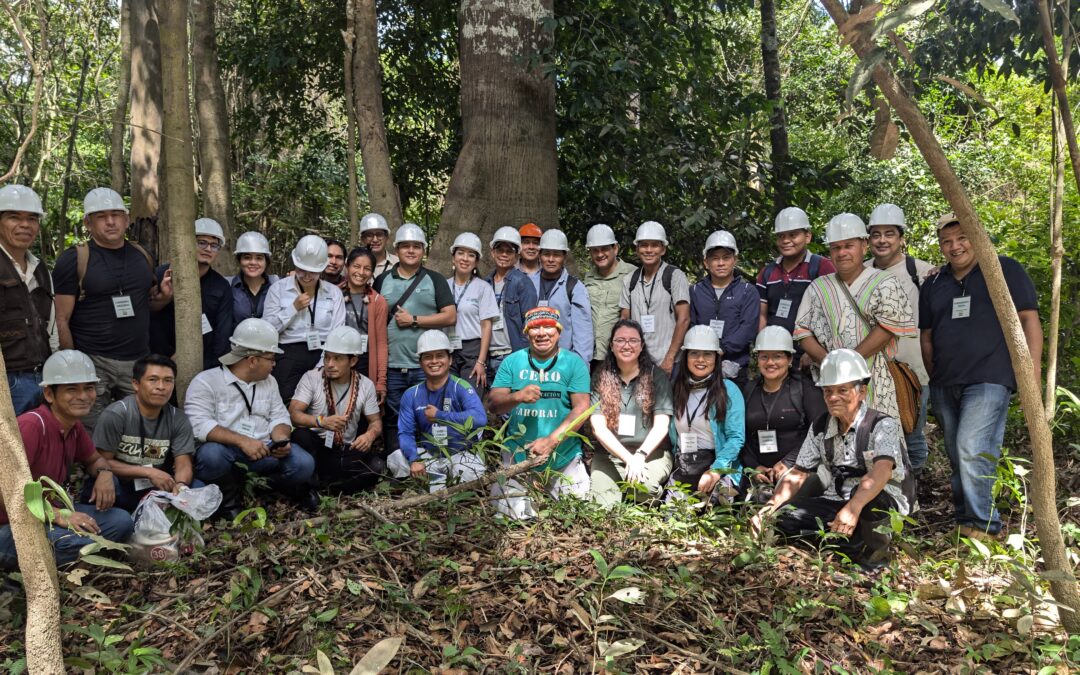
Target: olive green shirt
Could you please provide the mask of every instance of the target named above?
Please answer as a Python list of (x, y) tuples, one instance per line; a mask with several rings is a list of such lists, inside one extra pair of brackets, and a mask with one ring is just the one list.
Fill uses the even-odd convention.
[[(647, 420), (637, 398), (637, 386), (641, 375), (622, 385), (620, 393), (621, 401), (620, 416), (625, 415), (634, 417), (632, 433), (627, 434), (619, 433), (630, 429), (610, 429), (628, 451), (633, 452), (640, 448), (653, 426), (652, 416), (661, 414), (673, 416), (673, 397), (670, 381), (667, 374), (657, 366), (653, 371), (653, 399), (652, 414)], [(599, 380), (602, 370), (598, 369), (592, 378), (591, 405), (599, 402)], [(603, 414), (602, 404), (594, 414)], [(662, 448), (666, 443), (661, 443)]]
[(582, 279), (588, 293), (592, 314), (594, 338), (593, 360), (603, 360), (607, 354), (612, 330), (620, 315), (619, 303), (623, 287), (623, 277), (637, 269), (636, 266), (619, 259), (614, 267), (610, 276), (603, 277), (598, 274), (595, 267), (590, 264)]

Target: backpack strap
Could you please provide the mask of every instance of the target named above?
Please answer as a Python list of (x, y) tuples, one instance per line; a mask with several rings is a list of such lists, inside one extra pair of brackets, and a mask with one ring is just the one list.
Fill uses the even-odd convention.
[(632, 294), (639, 282), (641, 277), (642, 272), (640, 266), (632, 272), (629, 285), (628, 294)]
[(669, 296), (669, 306), (670, 310), (674, 315), (674, 300), (671, 292), (673, 275), (675, 270), (674, 266), (667, 264), (663, 271), (662, 278), (662, 283), (665, 290)]
[(808, 275), (810, 280), (818, 279), (822, 257), (816, 254), (811, 254), (809, 264)]
[(767, 286), (769, 280), (776, 269), (777, 268), (777, 264), (775, 260), (770, 260), (765, 267), (762, 273), (762, 278), (765, 285)]
[(87, 271), (89, 259), (89, 245), (86, 243), (76, 244), (76, 267), (78, 287), (78, 293), (77, 300), (81, 301), (85, 299), (85, 291), (83, 283)]
[(915, 263), (915, 259), (909, 255), (905, 255), (905, 263), (907, 272), (916, 288), (919, 289), (921, 286)]

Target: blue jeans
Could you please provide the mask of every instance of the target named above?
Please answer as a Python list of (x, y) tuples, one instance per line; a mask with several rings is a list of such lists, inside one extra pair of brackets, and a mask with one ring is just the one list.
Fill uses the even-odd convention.
[(8, 386), (10, 390), (15, 414), (19, 415), (37, 406), (41, 393), (39, 385), (41, 378), (40, 372), (29, 371), (18, 373), (7, 373)]
[(229, 446), (208, 441), (199, 447), (196, 454), (195, 471), (197, 478), (205, 483), (234, 484), (237, 480), (235, 463), (240, 462), (250, 471), (269, 478), (273, 487), (286, 494), (296, 494), (312, 488), (315, 465), (315, 459), (297, 444), (292, 443), (290, 453), (282, 459), (269, 456), (253, 461), (236, 446)]
[[(113, 474), (113, 480), (115, 492), (115, 501), (114, 506), (132, 513), (146, 494), (156, 488), (148, 488), (140, 490), (135, 489), (133, 479), (121, 479)], [(94, 487), (94, 479), (87, 478), (83, 484), (79, 500), (88, 504)], [(194, 488), (204, 487), (204, 483), (197, 479), (193, 479), (189, 487)]]
[[(105, 511), (98, 511), (95, 506), (88, 504), (75, 504), (75, 510), (90, 515), (101, 528), (101, 536), (113, 542), (123, 542), (129, 538), (133, 529), (133, 522), (130, 514), (122, 509), (114, 507)], [(94, 542), (90, 538), (76, 533), (70, 529), (54, 526), (46, 532), (52, 544), (57, 566), (78, 560), (80, 548)], [(10, 525), (6, 524), (0, 527), (0, 569), (11, 570), (17, 569), (18, 563), (16, 550)]]
[(388, 368), (387, 377), (386, 413), (384, 417), (384, 441), (387, 455), (398, 449), (400, 445), (397, 431), (400, 402), (404, 392), (414, 385), (425, 381), (424, 372), (419, 368), (412, 368), (405, 371), (399, 368)]
[(996, 535), (1001, 529), (1001, 521), (992, 496), (992, 488), (996, 479), (996, 462), (1000, 454), (1012, 390), (998, 384), (984, 383), (947, 387), (931, 387), (932, 409), (942, 428), (945, 446), (952, 469), (952, 493), (957, 522)]
[(910, 434), (905, 434), (905, 442), (912, 468), (917, 473), (924, 467), (927, 461), (929, 451), (924, 432), (930, 395), (930, 390), (928, 386), (922, 386), (919, 415), (915, 427)]

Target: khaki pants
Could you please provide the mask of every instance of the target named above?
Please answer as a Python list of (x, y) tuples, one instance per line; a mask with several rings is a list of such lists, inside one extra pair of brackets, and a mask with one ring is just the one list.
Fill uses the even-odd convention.
[[(593, 457), (591, 499), (603, 508), (612, 508), (623, 500), (623, 487), (619, 484), (626, 481), (626, 465), (600, 446)], [(662, 447), (653, 451), (646, 459), (644, 479), (633, 487), (627, 486), (626, 493), (629, 498), (636, 500), (659, 495), (673, 467), (672, 454)]]
[(132, 385), (132, 373), (135, 360), (125, 361), (117, 360), (102, 356), (93, 355), (89, 356), (94, 365), (99, 382), (95, 386), (97, 398), (88, 415), (81, 421), (88, 431), (92, 431), (97, 418), (108, 405), (129, 395), (134, 394), (134, 389)]

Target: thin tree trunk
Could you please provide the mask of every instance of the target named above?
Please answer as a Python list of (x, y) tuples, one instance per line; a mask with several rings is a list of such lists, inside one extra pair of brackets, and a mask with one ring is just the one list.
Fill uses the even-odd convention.
[[(33, 90), (30, 125), (22, 141), (17, 148), (10, 169), (0, 176), (0, 183), (5, 183), (19, 174), (23, 158), (37, 130), (40, 111), (44, 88), (44, 71), (42, 65), (42, 59), (36, 58), (30, 38), (12, 5), (5, 1), (0, 3), (5, 13), (11, 21), (32, 72)], [(49, 49), (47, 28), (48, 24), (43, 1), (37, 0), (34, 4), (36, 10), (41, 39), (41, 54), (49, 54)]]
[(393, 179), (384, 123), (378, 39), (378, 27), (375, 0), (354, 0), (354, 13), (355, 49), (353, 59), (353, 80), (355, 112), (359, 136), (359, 141), (370, 208), (384, 216), (392, 228), (402, 223), (402, 212), (398, 192)]
[(77, 90), (76, 106), (70, 127), (64, 173), (61, 206), (58, 227), (58, 236), (61, 243), (65, 240), (69, 223), (68, 216), (68, 205), (70, 194), (71, 173), (82, 103), (84, 95), (86, 76), (89, 65), (89, 54), (84, 52), (81, 67), (79, 84)]
[(0, 354), (0, 461), (5, 469), (0, 472), (0, 495), (7, 512), (16, 550), (26, 596), (25, 649), (28, 673), (61, 674), (65, 672), (61, 644), (59, 600), (59, 588), (53, 551), (42, 524), (25, 508), (24, 487), (32, 478), (23, 443), (14, 412), (2, 354)]
[(344, 57), (344, 81), (347, 121), (347, 169), (349, 174), (348, 201), (348, 208), (350, 227), (350, 248), (357, 246), (359, 242), (358, 197), (358, 188), (356, 172), (356, 110), (354, 104), (353, 67), (355, 44), (355, 19), (354, 0), (346, 0), (346, 29), (343, 35), (345, 44)]
[(534, 222), (544, 229), (558, 226), (557, 163), (555, 136), (555, 83), (537, 69), (529, 69), (529, 60), (552, 39), (542, 28), (543, 21), (553, 15), (553, 0), (463, 0), (459, 14), (461, 93), (463, 144), (448, 187), (438, 235), (431, 251), (433, 266), (448, 262), (450, 245), (457, 234), (469, 230), (487, 241), (498, 226)]
[[(159, 164), (162, 153), (162, 64), (158, 12), (171, 3), (154, 0), (130, 0), (131, 42), (130, 117), (132, 132), (130, 171), (131, 219), (136, 220), (158, 217), (161, 201), (159, 174)], [(151, 242), (153, 251), (157, 250), (156, 242)]]
[(113, 112), (110, 142), (110, 169), (112, 189), (123, 195), (125, 191), (125, 172), (124, 151), (127, 128), (125, 124), (131, 87), (132, 57), (131, 16), (131, 0), (121, 0), (120, 41), (120, 59), (118, 69), (118, 79), (116, 99), (116, 106)]
[[(203, 211), (205, 215), (218, 221), (222, 226), (227, 242), (232, 242), (233, 214), (231, 191), (230, 142), (228, 124), (228, 115), (216, 48), (216, 0), (193, 0), (193, 29), (192, 54), (195, 76), (194, 92), (199, 125), (199, 151), (203, 196)], [(230, 274), (236, 271), (235, 257), (229, 255), (219, 255), (214, 267), (220, 272)]]
[(776, 33), (776, 17), (774, 0), (760, 0), (761, 30), (761, 44), (764, 85), (766, 96), (771, 105), (770, 119), (771, 123), (770, 132), (772, 172), (773, 207), (776, 212), (788, 205), (789, 157), (789, 145), (782, 94), (781, 79), (781, 68), (778, 53), (778, 43)]
[(1075, 181), (1080, 190), (1080, 148), (1077, 144), (1077, 139), (1067, 96), (1065, 76), (1058, 59), (1057, 48), (1048, 4), (1049, 0), (1034, 0), (1039, 10), (1040, 16), (1040, 26), (1043, 38), (1051, 84), (1057, 98), (1059, 112), (1061, 116)]
[[(196, 215), (196, 200), (194, 186), (193, 145), (188, 87), (187, 3), (171, 1), (161, 2), (158, 12), (161, 24), (160, 36), (163, 59), (162, 85), (164, 108), (165, 179), (167, 199), (164, 204), (164, 218), (174, 289), (176, 335), (197, 336), (201, 334), (201, 291), (197, 265), (196, 243), (192, 228)], [(177, 340), (176, 360), (178, 367), (176, 390), (181, 403), (190, 381), (202, 368), (202, 341), (198, 339)]]
[[(1033, 506), (1037, 531), (1046, 570), (1055, 574), (1050, 586), (1054, 599), (1065, 607), (1060, 614), (1062, 624), (1071, 635), (1080, 631), (1080, 597), (1071, 564), (1066, 556), (1057, 509), (1056, 482), (1051, 432), (1045, 418), (1039, 379), (1016, 309), (1008, 290), (995, 249), (972, 204), (933, 132), (913, 99), (904, 89), (886, 63), (874, 67), (873, 80), (905, 125), (936, 179), (972, 245), (1004, 334), (1018, 386), (1020, 401), (1030, 435), (1033, 461), (1031, 500)], [(821, 0), (836, 26), (843, 26), (850, 17), (837, 0)], [(872, 48), (864, 33), (850, 44), (856, 54), (862, 59)]]

